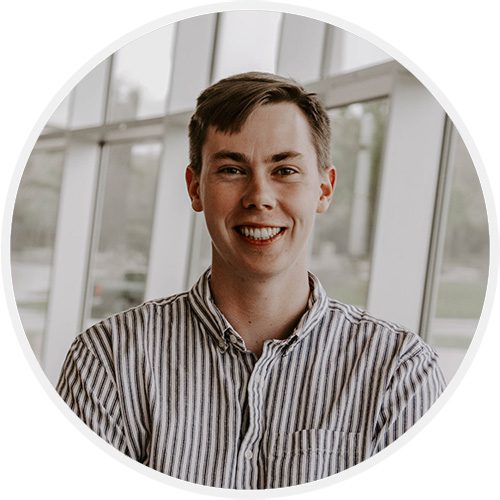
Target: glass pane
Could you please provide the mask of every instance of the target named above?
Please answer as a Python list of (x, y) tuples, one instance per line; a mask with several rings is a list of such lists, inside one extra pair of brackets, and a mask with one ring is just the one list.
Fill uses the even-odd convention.
[(155, 196), (161, 149), (160, 143), (142, 143), (112, 145), (106, 149), (102, 177), (103, 181), (100, 216), (97, 223), (98, 233), (96, 237), (98, 244), (97, 249), (92, 258), (90, 273), (90, 302), (84, 328), (103, 318), (141, 303), (143, 299), (147, 272)]
[(283, 18), (278, 61), (278, 74), (287, 75), (302, 83), (311, 82), (319, 79), (321, 75), (321, 71), (326, 25), (325, 23), (312, 19), (297, 15), (285, 14)]
[(69, 119), (70, 103), (72, 94), (70, 93), (63, 99), (52, 115), (47, 122), (41, 134), (57, 132), (65, 130), (68, 126)]
[(330, 42), (331, 46), (329, 52), (328, 71), (331, 76), (338, 74), (347, 73), (364, 67), (371, 66), (392, 60), (394, 59), (385, 52), (366, 40), (340, 28), (335, 27)]
[(221, 14), (216, 46), (214, 80), (216, 81), (230, 75), (248, 71), (260, 71), (275, 72), (279, 35), (279, 30), (282, 14), (274, 12), (252, 11), (238, 11), (236, 12), (226, 12)]
[(192, 246), (186, 288), (190, 288), (197, 280), (201, 275), (211, 264), (212, 248), (210, 235), (206, 226), (204, 215), (199, 213), (194, 214), (195, 219)]
[(310, 267), (311, 271), (318, 276), (329, 295), (343, 302), (366, 307), (369, 280), (372, 236), (374, 227), (375, 202), (388, 109), (387, 99), (382, 99), (363, 103), (356, 103), (330, 111), (332, 131), (332, 158), (337, 171), (337, 181), (332, 204), (326, 214), (319, 215), (316, 220)]
[(89, 72), (76, 86), (72, 92), (73, 96), (70, 117), (70, 126), (74, 129), (89, 127), (101, 126), (104, 122), (109, 76), (109, 71), (111, 63), (111, 57), (108, 57)]
[(461, 138), (457, 134), (451, 153), (450, 177), (451, 191), (447, 213), (445, 236), (442, 258), (439, 268), (436, 300), (433, 317), (430, 324), (429, 340), (439, 353), (445, 374), (449, 380), (458, 367), (473, 337), (482, 308), (487, 284), (489, 261), (489, 237), (487, 217), (484, 199), (478, 177), (471, 158)]
[(109, 113), (108, 122), (125, 121), (163, 115), (165, 111), (167, 90), (169, 84), (172, 60), (171, 56), (174, 39), (174, 25), (169, 25), (165, 27), (154, 31), (125, 46), (114, 55), (110, 94)]
[(63, 153), (59, 151), (43, 152), (34, 151), (31, 156), (23, 174), (16, 199), (12, 223), (11, 246), (12, 277), (15, 296), (22, 324), (35, 355), (41, 360), (43, 335), (46, 319), (54, 243), (63, 166)]
[(218, 14), (210, 14), (197, 16), (183, 20), (177, 23), (176, 28), (175, 52), (172, 71), (172, 78), (168, 101), (167, 114), (192, 111), (198, 96), (210, 83), (210, 74), (212, 67), (212, 59)]

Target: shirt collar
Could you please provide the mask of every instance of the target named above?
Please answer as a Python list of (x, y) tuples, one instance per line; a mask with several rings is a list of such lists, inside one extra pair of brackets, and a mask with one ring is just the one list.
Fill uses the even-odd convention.
[[(196, 282), (188, 293), (188, 299), (195, 314), (202, 323), (221, 349), (227, 348), (227, 337), (229, 332), (234, 334), (243, 342), (239, 336), (234, 330), (229, 322), (218, 308), (213, 299), (210, 287), (211, 268), (209, 267)], [(328, 297), (317, 277), (310, 273), (308, 273), (310, 288), (310, 293), (307, 308), (291, 335), (281, 341), (276, 341), (281, 343), (289, 349), (298, 342), (302, 340), (319, 324), (325, 313), (328, 306)]]
[(196, 282), (188, 293), (188, 299), (195, 314), (208, 331), (213, 337), (221, 349), (227, 347), (225, 332), (232, 327), (216, 305), (213, 299), (210, 287), (210, 282), (211, 268), (209, 267)]

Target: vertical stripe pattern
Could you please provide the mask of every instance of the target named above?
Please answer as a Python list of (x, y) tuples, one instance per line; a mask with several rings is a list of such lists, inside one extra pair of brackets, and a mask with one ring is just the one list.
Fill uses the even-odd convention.
[(160, 300), (150, 301), (98, 323), (78, 336), (68, 352), (56, 389), (70, 407), (94, 432), (131, 458), (171, 476), (195, 483), (224, 488), (253, 489), (285, 487), (316, 480), (334, 474), (365, 460), (390, 444), (412, 426), (431, 406), (445, 386), (435, 353), (420, 337), (395, 324), (373, 318), (364, 311), (328, 298), (317, 279), (310, 274), (311, 293), (308, 309), (288, 339), (266, 341), (260, 358), (246, 350), (243, 340), (215, 306), (210, 293), (210, 273), (209, 269), (189, 292)]

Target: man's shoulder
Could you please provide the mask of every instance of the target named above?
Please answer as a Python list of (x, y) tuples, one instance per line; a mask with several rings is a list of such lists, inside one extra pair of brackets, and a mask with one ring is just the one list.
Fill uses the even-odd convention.
[(328, 309), (331, 314), (335, 315), (339, 315), (344, 319), (354, 325), (362, 325), (371, 326), (403, 334), (409, 331), (406, 327), (396, 322), (379, 318), (370, 314), (367, 310), (361, 307), (344, 303), (332, 298), (328, 298)]
[(183, 292), (166, 297), (148, 300), (138, 305), (111, 315), (92, 324), (76, 337), (76, 342), (81, 342), (94, 353), (99, 346), (101, 351), (110, 351), (123, 342), (142, 342), (152, 335), (168, 333), (169, 319), (176, 310), (178, 314), (186, 314), (188, 306), (188, 292)]
[(140, 304), (114, 314), (103, 320), (104, 321), (110, 322), (133, 316), (144, 316), (155, 315), (170, 311), (174, 308), (181, 306), (187, 302), (188, 292), (182, 292), (177, 294), (145, 301)]
[(357, 337), (363, 337), (366, 342), (378, 342), (383, 341), (391, 344), (400, 351), (404, 351), (408, 355), (413, 355), (419, 352), (424, 352), (430, 355), (436, 354), (418, 333), (397, 322), (380, 318), (372, 315), (366, 310), (360, 307), (343, 303), (337, 300), (328, 298), (328, 310), (329, 314), (333, 320), (332, 323), (337, 328), (341, 328), (346, 335)]
[(147, 300), (138, 305), (134, 306), (122, 311), (113, 314), (95, 323), (94, 326), (102, 326), (106, 328), (125, 322), (145, 320), (153, 318), (166, 313), (170, 313), (175, 308), (181, 307), (187, 303), (188, 292), (182, 292), (171, 296)]

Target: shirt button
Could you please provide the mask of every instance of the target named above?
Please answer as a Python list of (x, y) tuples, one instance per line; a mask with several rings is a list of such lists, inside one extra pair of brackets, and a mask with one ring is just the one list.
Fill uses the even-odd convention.
[(233, 344), (237, 342), (237, 337), (233, 334), (231, 334), (229, 338), (230, 338), (230, 340)]
[(246, 459), (251, 459), (253, 456), (253, 452), (250, 450), (246, 450), (244, 455)]
[(226, 346), (224, 341), (220, 340), (218, 343), (218, 344), (221, 349), (225, 349)]
[(258, 374), (255, 374), (254, 377), (254, 382), (256, 383), (260, 382), (261, 378), (262, 377)]

